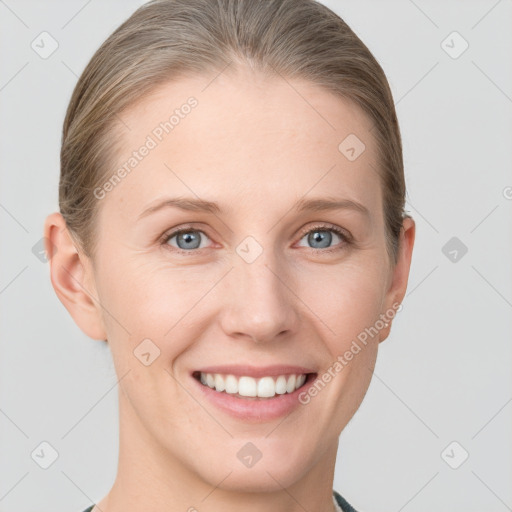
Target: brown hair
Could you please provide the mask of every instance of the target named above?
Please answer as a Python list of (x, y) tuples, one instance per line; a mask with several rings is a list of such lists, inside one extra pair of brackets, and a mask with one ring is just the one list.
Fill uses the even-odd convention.
[(59, 191), (59, 207), (69, 230), (86, 255), (92, 257), (95, 249), (94, 231), (99, 205), (93, 191), (102, 183), (113, 164), (117, 145), (121, 140), (119, 114), (157, 86), (181, 76), (219, 72), (234, 61), (239, 65), (248, 64), (261, 72), (306, 80), (357, 104), (373, 122), (372, 134), (376, 141), (385, 217), (387, 249), (391, 261), (396, 265), (400, 233), (404, 216), (405, 190), (401, 137), (392, 95), (383, 70), (366, 46), (339, 16), (315, 0), (152, 0), (138, 9), (114, 31), (95, 53), (77, 82), (67, 110), (63, 126)]

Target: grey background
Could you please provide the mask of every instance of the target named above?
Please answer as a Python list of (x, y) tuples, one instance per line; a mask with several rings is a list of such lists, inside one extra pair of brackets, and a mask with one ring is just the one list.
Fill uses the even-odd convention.
[[(512, 509), (511, 257), (512, 159), (512, 1), (335, 0), (324, 2), (344, 18), (380, 61), (390, 81), (402, 130), (408, 192), (407, 208), (417, 222), (417, 233), (408, 291), (390, 336), (381, 346), (374, 377), (362, 406), (341, 435), (334, 487), (359, 510), (367, 512), (431, 511), (500, 512)], [(57, 210), (60, 135), (64, 113), (77, 77), (101, 42), (144, 1), (56, 1), (0, 0), (0, 152), (1, 164), (0, 211), (2, 242), (0, 273), (0, 511), (80, 511), (109, 492), (116, 473), (118, 432), (117, 382), (108, 348), (82, 334), (57, 298), (49, 280), (48, 265), (31, 252), (41, 238), (45, 215)], [(30, 45), (45, 30), (59, 43), (56, 51), (44, 60)], [(441, 43), (456, 30), (470, 45), (457, 59), (447, 53)], [(59, 455), (47, 470), (32, 453), (47, 441)], [(467, 247), (467, 253), (452, 262), (450, 238)], [(447, 39), (452, 53), (462, 48), (460, 39)], [(466, 450), (470, 457), (456, 469), (449, 467), (458, 463)], [(42, 446), (47, 458), (52, 448)]]

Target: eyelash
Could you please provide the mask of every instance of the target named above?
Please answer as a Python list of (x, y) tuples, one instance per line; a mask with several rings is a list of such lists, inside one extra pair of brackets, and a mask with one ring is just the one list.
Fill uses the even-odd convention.
[[(301, 233), (299, 241), (300, 240), (310, 233), (316, 231), (332, 231), (338, 235), (342, 240), (341, 246), (335, 246), (330, 248), (320, 249), (309, 247), (309, 249), (315, 252), (331, 253), (336, 251), (343, 250), (348, 245), (352, 244), (352, 238), (348, 233), (334, 225), (330, 224), (321, 224), (307, 229)], [(173, 252), (180, 254), (185, 254), (189, 256), (202, 250), (200, 249), (184, 250), (179, 248), (173, 247), (168, 244), (169, 240), (178, 235), (190, 232), (199, 232), (207, 236), (208, 236), (204, 231), (191, 226), (189, 227), (184, 227), (173, 231), (169, 233), (165, 233), (160, 240), (160, 244)]]

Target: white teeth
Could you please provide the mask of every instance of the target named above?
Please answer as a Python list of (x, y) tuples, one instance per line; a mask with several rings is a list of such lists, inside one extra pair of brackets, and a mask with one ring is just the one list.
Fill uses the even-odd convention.
[(224, 380), (221, 375), (217, 374), (216, 374), (214, 379), (215, 389), (218, 391), (224, 391), (225, 387)]
[(280, 395), (293, 392), (304, 384), (306, 380), (306, 374), (297, 375), (293, 374), (288, 376), (283, 375), (279, 376), (275, 379), (269, 376), (258, 379), (247, 376), (243, 376), (238, 378), (233, 375), (210, 374), (201, 372), (200, 377), (201, 383), (219, 392), (225, 392), (229, 394), (239, 394), (239, 396), (269, 398), (273, 397), (277, 394)]
[(275, 388), (276, 393), (278, 394), (282, 394), (286, 393), (286, 388), (287, 380), (285, 376), (279, 376), (276, 381)]
[[(228, 375), (225, 380), (225, 391), (230, 394), (234, 394), (238, 393), (238, 382), (236, 378), (232, 375)], [(222, 380), (222, 376), (220, 376), (221, 378)], [(203, 375), (202, 372), (201, 375)]]
[(266, 377), (259, 379), (257, 386), (257, 395), (260, 397), (272, 397), (276, 395), (275, 387), (275, 383), (272, 377)]
[(206, 374), (206, 383), (210, 388), (214, 388), (215, 386), (215, 380), (214, 375), (210, 374)]
[(243, 396), (253, 397), (257, 396), (257, 383), (255, 379), (251, 377), (244, 376), (239, 378), (238, 385), (238, 393)]
[(289, 393), (293, 392), (295, 389), (296, 380), (296, 376), (295, 375), (291, 375), (288, 379), (286, 387), (286, 391)]

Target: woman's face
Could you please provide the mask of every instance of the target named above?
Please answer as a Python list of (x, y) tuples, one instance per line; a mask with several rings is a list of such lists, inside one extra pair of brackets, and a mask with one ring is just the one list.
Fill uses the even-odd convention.
[[(405, 292), (411, 249), (406, 249), (397, 267), (391, 267), (386, 250), (382, 192), (377, 172), (378, 162), (369, 120), (358, 108), (311, 84), (267, 78), (245, 71), (237, 75), (183, 79), (166, 84), (121, 115), (122, 148), (117, 155), (117, 166), (107, 175), (121, 177), (97, 192), (100, 210), (94, 266), (87, 266), (99, 304), (96, 310), (111, 349), (120, 387), (121, 452), (128, 449), (154, 467), (179, 467), (186, 475), (226, 489), (249, 490), (277, 489), (297, 482), (323, 464), (333, 468), (339, 434), (358, 408), (368, 388), (379, 344), (390, 331), (379, 322), (380, 314), (393, 313)], [(201, 384), (194, 372), (227, 365), (236, 367), (219, 371), (256, 378), (314, 372), (323, 385), (314, 392), (311, 376), (295, 394), (260, 399), (236, 397)], [(325, 208), (314, 200), (345, 201), (345, 207)], [(159, 207), (166, 200), (181, 198), (182, 208), (176, 204)], [(374, 337), (361, 334), (377, 324)], [(244, 379), (243, 392), (251, 388), (252, 379)], [(209, 209), (197, 207), (199, 201), (208, 202)], [(174, 236), (179, 228), (189, 232)], [(264, 368), (279, 365), (295, 368)]]

